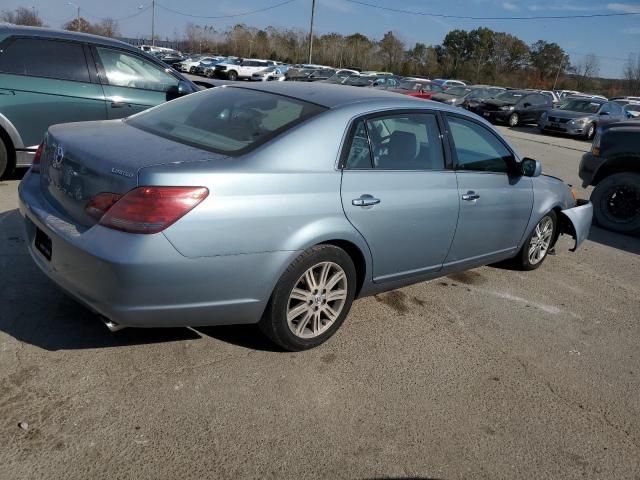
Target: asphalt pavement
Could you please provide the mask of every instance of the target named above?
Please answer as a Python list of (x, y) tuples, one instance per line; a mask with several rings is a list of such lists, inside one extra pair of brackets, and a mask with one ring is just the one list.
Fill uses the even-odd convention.
[[(274, 348), (252, 326), (108, 332), (95, 316), (59, 291), (35, 266), (28, 255), (16, 206), (19, 173), (0, 187), (0, 479), (227, 478), (468, 478), (639, 479), (640, 471), (640, 240), (593, 228), (590, 237), (576, 253), (569, 253), (570, 240), (565, 238), (540, 269), (528, 273), (485, 267), (357, 301), (343, 327), (326, 345), (303, 353), (284, 353)], [(530, 128), (501, 129), (522, 154), (542, 160), (544, 171), (575, 185), (584, 197), (590, 192), (579, 187), (577, 170), (580, 154), (590, 146), (582, 141), (540, 135)]]

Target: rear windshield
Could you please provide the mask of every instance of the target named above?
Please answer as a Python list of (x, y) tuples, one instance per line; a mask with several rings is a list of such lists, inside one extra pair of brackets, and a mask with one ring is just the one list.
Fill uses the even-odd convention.
[(509, 102), (511, 101), (516, 102), (522, 97), (524, 96), (524, 94), (520, 92), (514, 92), (508, 91), (498, 94), (495, 98), (498, 100)]
[(326, 108), (284, 96), (238, 88), (226, 87), (190, 95), (167, 103), (129, 118), (127, 122), (131, 125), (162, 137), (215, 152), (233, 155), (245, 153), (309, 118), (323, 112)]

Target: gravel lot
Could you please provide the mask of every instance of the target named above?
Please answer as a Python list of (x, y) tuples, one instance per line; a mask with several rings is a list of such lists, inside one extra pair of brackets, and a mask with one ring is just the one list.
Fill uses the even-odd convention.
[[(356, 302), (348, 320), (332, 340), (316, 350), (294, 354), (275, 351), (253, 327), (107, 331), (91, 313), (65, 296), (37, 270), (27, 253), (16, 207), (19, 173), (0, 186), (0, 479), (226, 478), (253, 477), (304, 478), (571, 478), (640, 479), (640, 240), (593, 228), (590, 238), (577, 253), (568, 253), (569, 239), (561, 240), (556, 256), (549, 257), (541, 269), (528, 273), (485, 267)], [(586, 142), (539, 135), (527, 127), (515, 130), (501, 129), (522, 153), (541, 160), (545, 171), (578, 186), (577, 166)]]

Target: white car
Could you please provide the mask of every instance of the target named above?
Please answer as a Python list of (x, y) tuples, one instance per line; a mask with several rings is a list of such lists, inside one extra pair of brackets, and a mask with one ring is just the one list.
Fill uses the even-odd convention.
[(193, 57), (176, 64), (176, 69), (182, 72), (190, 73), (194, 73), (195, 69), (201, 62), (206, 61), (212, 61), (215, 59), (212, 57)]
[(277, 66), (272, 66), (254, 73), (252, 74), (251, 79), (253, 81), (283, 81), (286, 79), (285, 74), (286, 68), (275, 65)]
[(225, 78), (232, 81), (242, 79), (250, 79), (253, 74), (275, 65), (275, 62), (271, 60), (253, 59), (245, 59), (238, 64), (221, 63), (215, 66), (215, 75), (220, 78)]

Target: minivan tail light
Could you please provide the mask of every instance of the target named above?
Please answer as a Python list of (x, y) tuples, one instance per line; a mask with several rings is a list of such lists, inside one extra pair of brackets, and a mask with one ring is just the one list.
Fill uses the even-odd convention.
[(131, 233), (152, 234), (162, 231), (177, 221), (204, 200), (209, 195), (209, 190), (204, 187), (148, 187), (139, 187), (130, 191), (108, 208), (105, 213), (100, 219), (100, 224), (106, 227)]
[(32, 164), (31, 168), (31, 172), (36, 173), (40, 173), (40, 170), (41, 158), (44, 148), (44, 140), (38, 147), (35, 153)]

